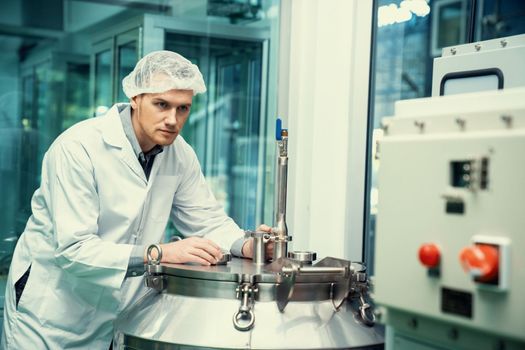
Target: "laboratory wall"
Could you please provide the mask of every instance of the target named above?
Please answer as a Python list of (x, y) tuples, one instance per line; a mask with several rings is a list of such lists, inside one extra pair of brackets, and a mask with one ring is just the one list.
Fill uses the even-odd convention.
[(281, 25), (281, 41), (279, 72), (279, 112), (289, 130), (289, 149), (290, 165), (288, 195), (288, 221), (294, 250), (312, 250), (323, 256), (343, 257), (356, 261), (362, 261), (362, 245), (366, 138), (367, 132), (368, 81), (371, 35), (372, 3), (367, 1), (328, 0), (282, 1), (281, 20), (287, 23)]

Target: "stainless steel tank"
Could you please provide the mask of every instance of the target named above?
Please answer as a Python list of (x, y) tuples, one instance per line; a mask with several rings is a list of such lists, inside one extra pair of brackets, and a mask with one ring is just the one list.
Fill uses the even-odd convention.
[(146, 279), (151, 291), (134, 305), (125, 311), (116, 324), (115, 349), (335, 349), (383, 349), (383, 333), (373, 323), (373, 317), (361, 298), (365, 298), (366, 278), (349, 262), (328, 258), (311, 267), (289, 259), (281, 259), (271, 264), (259, 266), (246, 259), (234, 259), (226, 265), (208, 267), (185, 265), (148, 265)]
[[(150, 292), (123, 312), (115, 324), (114, 348), (142, 350), (151, 349), (336, 349), (384, 349), (383, 328), (376, 325), (368, 294), (370, 285), (363, 265), (340, 259), (327, 257), (313, 264), (317, 254), (310, 252), (288, 252), (288, 243), (291, 239), (287, 230), (286, 219), (287, 130), (282, 130), (278, 121), (277, 130), (278, 156), (276, 222), (271, 232), (246, 232), (247, 237), (254, 239), (254, 260), (234, 258), (226, 259), (222, 265), (208, 266), (170, 264), (159, 264), (161, 253), (160, 246), (151, 246), (150, 250), (157, 249), (159, 257), (155, 260), (150, 258), (146, 267), (145, 280)], [(274, 262), (267, 262), (264, 246), (272, 241), (275, 246)]]

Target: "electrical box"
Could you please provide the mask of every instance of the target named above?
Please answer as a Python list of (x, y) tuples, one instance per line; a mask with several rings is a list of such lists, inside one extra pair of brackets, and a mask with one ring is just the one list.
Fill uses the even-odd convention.
[(378, 180), (379, 196), (375, 258), (375, 300), (381, 307), (381, 320), (401, 337), (445, 349), (525, 349), (525, 217), (523, 202), (525, 198), (525, 87), (403, 101), (396, 103), (395, 117), (384, 119), (384, 136), (380, 143), (380, 164)]

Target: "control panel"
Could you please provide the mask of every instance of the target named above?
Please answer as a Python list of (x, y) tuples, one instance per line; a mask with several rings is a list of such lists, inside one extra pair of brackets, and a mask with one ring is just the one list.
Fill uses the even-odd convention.
[(525, 349), (525, 215), (522, 208), (525, 192), (525, 88), (507, 90), (466, 94), (397, 102), (395, 116), (385, 121), (385, 134), (380, 144), (379, 195), (375, 258), (375, 300), (382, 308), (382, 321), (414, 339), (428, 339), (445, 349)]

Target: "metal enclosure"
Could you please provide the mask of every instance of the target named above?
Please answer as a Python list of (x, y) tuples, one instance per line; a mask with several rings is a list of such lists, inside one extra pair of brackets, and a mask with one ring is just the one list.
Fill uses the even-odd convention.
[(525, 86), (525, 67), (523, 63), (525, 59), (525, 34), (510, 37), (490, 40), (444, 48), (442, 57), (434, 59), (432, 90), (432, 96), (447, 95), (447, 85), (452, 84), (457, 85), (456, 89), (451, 85), (456, 92), (471, 92)]
[[(522, 299), (525, 294), (525, 236), (523, 232), (525, 221), (520, 204), (525, 196), (525, 165), (522, 159), (525, 148), (525, 88), (445, 96), (397, 102), (395, 116), (384, 123), (385, 136), (380, 143), (381, 167), (379, 173), (380, 198), (376, 247), (375, 301), (381, 305), (382, 319), (398, 337), (394, 343), (401, 348), (478, 349), (523, 349), (525, 345), (525, 304)], [(466, 248), (487, 244), (498, 251), (497, 278), (488, 282), (479, 280), (475, 271), (465, 272), (460, 261), (460, 253)], [(424, 244), (433, 243), (439, 250), (439, 263), (431, 268), (424, 266), (417, 258)]]

